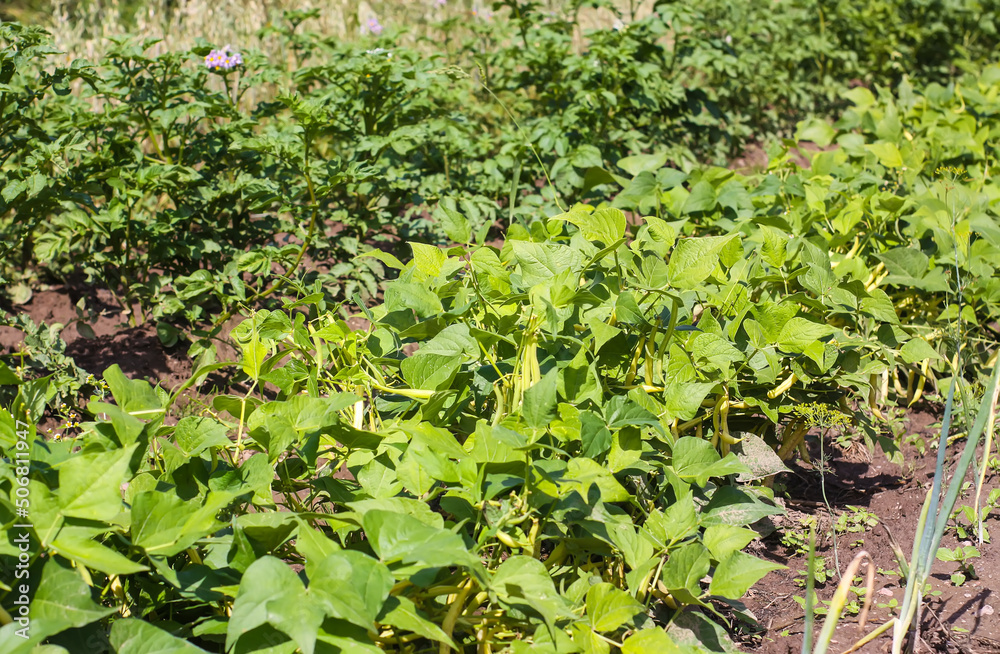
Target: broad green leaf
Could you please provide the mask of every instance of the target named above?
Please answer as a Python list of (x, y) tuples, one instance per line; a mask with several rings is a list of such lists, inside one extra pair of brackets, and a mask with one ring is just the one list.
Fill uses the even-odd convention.
[(574, 167), (583, 168), (599, 167), (603, 165), (603, 161), (601, 153), (597, 147), (587, 144), (578, 146), (572, 156), (572, 163)]
[(0, 192), (0, 194), (7, 203), (13, 203), (14, 199), (22, 193), (28, 188), (28, 183), (24, 180), (14, 180), (8, 182)]
[(379, 623), (391, 626), (420, 635), (427, 639), (447, 644), (455, 650), (459, 649), (452, 639), (436, 624), (428, 619), (427, 615), (416, 606), (413, 601), (404, 596), (390, 596), (385, 603), (381, 614), (378, 618)]
[(227, 434), (227, 429), (225, 425), (214, 419), (205, 417), (188, 416), (180, 420), (175, 427), (175, 436), (176, 444), (186, 456), (191, 457), (198, 456), (207, 449), (213, 447), (217, 448), (229, 446), (231, 442)]
[(49, 558), (36, 582), (36, 591), (30, 606), (31, 634), (55, 634), (69, 628), (79, 628), (104, 618), (114, 612), (114, 609), (102, 607), (94, 601), (92, 588), (84, 581), (79, 572), (72, 568), (66, 561), (56, 558)]
[(777, 228), (765, 225), (760, 226), (763, 241), (761, 252), (761, 256), (767, 263), (776, 268), (782, 268), (787, 260), (787, 247), (788, 239), (786, 234)]
[(413, 253), (413, 267), (422, 274), (417, 278), (424, 279), (436, 277), (440, 274), (447, 259), (447, 254), (439, 248), (434, 246), (415, 242), (409, 243)]
[(900, 246), (874, 255), (885, 264), (885, 269), (892, 274), (905, 278), (919, 280), (928, 270), (930, 258), (917, 247)]
[(582, 191), (586, 192), (598, 186), (607, 184), (612, 185), (627, 181), (612, 175), (602, 167), (594, 166), (588, 168), (584, 175)]
[(723, 459), (709, 441), (695, 437), (680, 437), (673, 445), (673, 467), (679, 477), (685, 480), (690, 480), (700, 486), (704, 486), (710, 477), (717, 477), (749, 471), (731, 452)]
[(663, 403), (670, 416), (683, 422), (692, 419), (701, 408), (702, 403), (711, 391), (717, 384), (713, 382), (674, 382), (666, 385), (663, 395)]
[(402, 270), (405, 266), (395, 255), (378, 249), (375, 249), (362, 253), (356, 256), (355, 259), (359, 259), (365, 257), (375, 258), (388, 267), (398, 270)]
[(621, 210), (610, 207), (605, 207), (592, 212), (573, 210), (555, 217), (553, 219), (564, 220), (577, 226), (588, 240), (601, 242), (605, 246), (610, 246), (616, 243), (624, 236), (627, 225), (625, 215)]
[(565, 480), (572, 483), (584, 497), (591, 484), (596, 484), (600, 491), (602, 502), (621, 502), (628, 501), (632, 495), (621, 485), (607, 469), (591, 459), (581, 458), (572, 458), (568, 463)]
[(257, 513), (245, 513), (237, 516), (233, 522), (233, 542), (228, 559), (234, 569), (243, 570), (263, 553), (275, 551), (291, 537), (297, 526), (294, 515), (288, 512), (261, 512)]
[(886, 293), (880, 289), (876, 289), (869, 290), (869, 297), (862, 299), (860, 303), (860, 311), (878, 320), (893, 324), (899, 324), (899, 320), (892, 301)]
[(87, 405), (88, 411), (104, 420), (110, 420), (119, 441), (124, 447), (134, 444), (141, 434), (146, 424), (137, 417), (131, 415), (118, 406), (102, 402), (90, 401)]
[(650, 236), (662, 247), (669, 248), (676, 242), (676, 230), (665, 221), (653, 216), (645, 217)]
[(111, 521), (122, 509), (122, 497), (120, 487), (128, 471), (132, 453), (136, 446), (131, 446), (127, 448), (98, 453), (77, 455), (59, 466), (59, 488), (58, 499), (61, 513), (66, 516), (92, 520)]
[(437, 390), (449, 387), (461, 364), (460, 356), (452, 354), (423, 353), (418, 351), (415, 355), (404, 359), (400, 366), (405, 380), (411, 388), (427, 390)]
[(396, 471), (399, 479), (413, 495), (421, 496), (430, 491), (434, 484), (439, 481), (450, 482), (458, 482), (460, 478), (459, 470), (456, 464), (442, 453), (422, 445), (411, 444), (397, 466)]
[(132, 516), (132, 540), (135, 545), (143, 548), (147, 553), (162, 556), (173, 556), (188, 548), (198, 540), (218, 530), (224, 524), (216, 519), (216, 515), (233, 501), (233, 496), (227, 493), (210, 492), (203, 501), (198, 497), (184, 502), (177, 494), (155, 490), (138, 493), (133, 499)]
[(733, 552), (740, 551), (758, 536), (756, 532), (750, 529), (728, 525), (712, 525), (705, 529), (702, 541), (712, 554), (713, 558), (720, 561)]
[[(753, 208), (753, 203), (749, 193), (745, 185), (740, 181), (735, 179), (731, 179), (720, 187), (717, 191), (717, 196), (716, 201), (719, 206), (731, 209), (735, 212), (750, 210)], [(731, 242), (728, 247), (732, 247), (739, 242)]]
[(935, 360), (941, 358), (937, 351), (933, 349), (926, 340), (919, 338), (912, 338), (904, 344), (900, 351), (901, 358), (907, 363), (915, 363), (924, 361), (930, 359)]
[(572, 644), (569, 646), (563, 646), (561, 651), (578, 651), (587, 654), (610, 654), (611, 649), (609, 644), (595, 631), (583, 622), (576, 622), (571, 625), (571, 632)]
[(642, 309), (637, 302), (634, 294), (629, 291), (624, 291), (616, 297), (615, 310), (615, 315), (618, 322), (628, 325), (637, 326), (644, 326), (648, 324), (647, 320)]
[(767, 516), (782, 514), (782, 509), (763, 502), (755, 496), (747, 492), (732, 486), (723, 486), (716, 491), (707, 505), (702, 516), (702, 521), (706, 526), (714, 524), (725, 524), (737, 526), (749, 525)]
[(635, 617), (644, 613), (645, 609), (637, 600), (613, 585), (605, 582), (591, 586), (586, 595), (586, 606), (587, 616), (593, 629), (598, 632), (613, 632), (627, 623), (631, 623)]
[(563, 271), (569, 269), (575, 269), (579, 258), (577, 251), (565, 245), (536, 243), (524, 241), (509, 241), (511, 246), (522, 277), (522, 285), (527, 288), (546, 283)]
[(562, 370), (558, 380), (557, 390), (566, 401), (576, 405), (582, 404), (585, 400), (589, 399), (598, 404), (603, 401), (603, 396), (601, 382), (595, 367), (590, 361), (586, 349), (581, 348), (570, 363)]
[(685, 603), (700, 603), (699, 598), (702, 594), (700, 580), (708, 574), (711, 562), (711, 557), (709, 552), (700, 542), (691, 542), (671, 552), (667, 561), (663, 568), (661, 579), (663, 583), (677, 599)]
[(147, 570), (147, 567), (94, 540), (104, 529), (85, 527), (70, 527), (64, 525), (49, 545), (51, 549), (66, 558), (109, 575), (127, 575)]
[(518, 432), (499, 425), (492, 427), (484, 421), (479, 421), (476, 426), (476, 432), (466, 440), (464, 447), (477, 463), (508, 463), (518, 461), (524, 461), (524, 453), (516, 450), (525, 447), (528, 443), (528, 438)]
[(416, 519), (426, 525), (439, 529), (444, 528), (444, 519), (441, 514), (432, 509), (426, 501), (404, 497), (393, 497), (391, 498), (358, 500), (347, 503), (348, 507), (360, 514), (364, 514), (373, 510), (381, 510), (386, 512), (403, 514)]
[(777, 343), (786, 325), (791, 321), (798, 311), (798, 307), (794, 303), (787, 301), (777, 303), (763, 302), (751, 307), (751, 311), (770, 343)]
[(590, 411), (583, 411), (580, 415), (581, 427), (580, 431), (581, 453), (584, 457), (595, 458), (606, 452), (611, 447), (612, 436), (603, 419)]
[(132, 618), (118, 619), (113, 623), (110, 633), (110, 642), (116, 654), (207, 654), (207, 651), (169, 633), (143, 620)]
[(333, 553), (313, 568), (309, 582), (309, 592), (321, 601), (326, 615), (345, 620), (367, 629), (373, 628), (375, 620), (380, 613), (394, 583), (393, 576), (384, 564), (360, 552), (341, 550)]
[(462, 323), (458, 323), (449, 326), (439, 332), (430, 340), (422, 344), (418, 354), (461, 355), (472, 358), (478, 358), (480, 353), (478, 343), (471, 333), (469, 325)]
[(6, 654), (34, 654), (35, 648), (45, 647), (40, 644), (49, 634), (42, 633), (39, 629), (30, 627), (26, 629), (17, 622), (13, 622), (0, 627), (0, 648)]
[(618, 160), (617, 165), (634, 177), (643, 172), (655, 173), (665, 165), (670, 156), (665, 152), (661, 152), (656, 154), (646, 154), (634, 155)]
[(673, 543), (683, 540), (697, 529), (699, 522), (697, 511), (690, 493), (687, 493), (663, 511), (656, 509), (651, 511), (644, 524), (643, 528), (664, 548)]
[[(634, 570), (649, 562), (653, 554), (653, 543), (639, 531), (635, 527), (632, 519), (626, 515), (619, 515), (617, 520), (606, 521), (609, 534), (614, 545), (621, 553), (627, 565)], [(604, 506), (605, 510), (610, 512), (610, 507)]]
[(379, 510), (365, 512), (362, 523), (373, 549), (380, 560), (386, 563), (401, 563), (425, 567), (460, 566), (475, 566), (479, 560), (471, 555), (461, 537), (450, 531), (430, 526), (408, 515)]
[(711, 184), (703, 180), (698, 182), (692, 187), (691, 192), (685, 202), (681, 211), (682, 214), (711, 211), (717, 205), (715, 190)]
[(383, 454), (367, 462), (357, 474), (357, 480), (365, 491), (373, 498), (386, 498), (393, 497), (403, 489), (403, 485), (399, 480), (394, 467), (387, 455)]
[(131, 380), (126, 377), (118, 365), (114, 364), (105, 371), (103, 375), (119, 407), (132, 415), (145, 419), (149, 419), (164, 412), (159, 398), (151, 385), (143, 380)]
[(320, 603), (308, 595), (300, 578), (282, 561), (271, 556), (264, 556), (250, 565), (245, 572), (235, 599), (227, 630), (226, 649), (232, 649), (243, 635), (262, 625), (268, 624), (290, 637), (301, 649), (304, 654), (313, 654), (318, 630), (323, 621), (324, 611)]
[(718, 264), (719, 254), (723, 247), (731, 240), (738, 237), (738, 232), (725, 236), (715, 236), (683, 239), (677, 245), (670, 256), (668, 267), (670, 282), (673, 287), (684, 290), (695, 288), (711, 275)]
[(252, 397), (244, 398), (239, 396), (229, 395), (218, 395), (212, 401), (212, 406), (215, 410), (220, 412), (224, 411), (230, 414), (233, 418), (247, 420), (252, 414), (262, 403), (259, 399)]
[(604, 408), (605, 419), (609, 428), (616, 429), (627, 426), (651, 426), (659, 428), (659, 421), (655, 415), (631, 399), (625, 396), (616, 395), (609, 399)]
[(300, 517), (295, 540), (295, 550), (305, 558), (307, 573), (331, 554), (341, 549), (339, 545), (328, 537), (322, 532)]
[(516, 555), (508, 558), (499, 566), (492, 580), (492, 584), (502, 605), (524, 611), (528, 611), (538, 614), (551, 627), (557, 619), (571, 615), (565, 601), (556, 588), (547, 570), (542, 562), (527, 556)]
[(837, 133), (826, 121), (818, 117), (813, 117), (798, 123), (795, 135), (795, 139), (799, 141), (810, 141), (815, 143), (822, 148), (828, 147)]
[(594, 353), (597, 354), (605, 344), (614, 339), (618, 336), (623, 333), (622, 330), (597, 320), (592, 320), (588, 322), (594, 336)]
[(474, 271), (478, 274), (490, 276), (497, 279), (505, 280), (510, 276), (506, 268), (505, 268), (494, 250), (488, 247), (481, 247), (474, 250), (470, 258), (471, 264)]
[(654, 627), (636, 631), (623, 642), (621, 650), (622, 654), (681, 654), (682, 651), (664, 631), (658, 627)]
[(740, 599), (751, 586), (765, 576), (769, 571), (786, 567), (779, 564), (771, 563), (742, 552), (734, 551), (720, 561), (713, 576), (709, 591), (713, 595), (734, 599)]
[(459, 212), (441, 205), (434, 212), (435, 219), (439, 222), (445, 235), (455, 243), (462, 244), (469, 243), (472, 237), (472, 228), (467, 218)]
[(425, 285), (411, 282), (394, 281), (387, 284), (385, 290), (385, 308), (390, 312), (412, 310), (418, 318), (426, 318), (436, 315), (442, 311), (441, 299)]
[(528, 426), (537, 429), (545, 427), (551, 420), (556, 403), (557, 395), (558, 371), (554, 369), (546, 373), (543, 377), (524, 392), (522, 414)]
[(696, 366), (710, 366), (719, 370), (725, 370), (729, 364), (739, 362), (744, 359), (744, 354), (727, 340), (713, 333), (699, 333), (690, 341), (690, 351)]
[(372, 639), (373, 633), (362, 628), (345, 621), (334, 619), (326, 619), (317, 635), (317, 641), (326, 645), (316, 648), (322, 652), (349, 652), (353, 654), (381, 654), (385, 651), (379, 648)]
[(4, 363), (0, 360), (0, 385), (18, 385), (22, 383), (20, 378)]
[[(233, 591), (240, 580), (238, 571), (229, 567), (210, 567), (204, 564), (190, 563), (178, 568), (171, 568), (168, 558), (152, 556), (147, 558), (158, 574), (168, 583), (175, 588), (180, 596), (186, 599), (207, 602), (225, 601), (228, 595), (221, 590)], [(224, 625), (221, 632), (225, 631)]]
[(268, 355), (268, 349), (256, 335), (246, 342), (239, 343), (242, 353), (241, 366), (243, 371), (253, 380), (258, 380), (261, 372), (262, 367)]
[(789, 320), (782, 328), (776, 340), (776, 344), (784, 351), (791, 353), (805, 353), (808, 348), (836, 331), (833, 327), (815, 322), (801, 317), (797, 317)]
[(903, 160), (900, 151), (894, 143), (884, 142), (878, 142), (864, 145), (866, 149), (875, 154), (880, 164), (890, 168), (899, 168), (903, 166)]
[(869, 89), (862, 86), (859, 86), (842, 93), (842, 96), (854, 103), (857, 108), (863, 110), (868, 108), (876, 103), (876, 99), (873, 93)]

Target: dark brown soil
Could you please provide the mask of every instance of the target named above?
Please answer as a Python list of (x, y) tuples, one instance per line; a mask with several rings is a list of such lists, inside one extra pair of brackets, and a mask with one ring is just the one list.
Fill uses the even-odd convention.
[[(752, 175), (766, 172), (769, 162), (769, 158), (764, 142), (754, 142), (745, 146), (739, 156), (729, 161), (728, 168), (744, 175)], [(836, 150), (839, 146), (832, 144), (823, 148), (811, 142), (803, 141), (796, 144), (795, 148), (791, 150), (791, 160), (800, 168), (807, 171), (811, 166), (811, 159), (815, 152)]]
[[(129, 378), (146, 380), (171, 392), (189, 379), (193, 371), (185, 340), (172, 347), (165, 347), (159, 339), (154, 321), (137, 319), (135, 326), (107, 290), (71, 285), (52, 285), (34, 292), (26, 304), (3, 308), (10, 314), (26, 313), (36, 324), (62, 325), (60, 336), (67, 345), (65, 354), (74, 359), (79, 368), (100, 378), (108, 367), (117, 364)], [(216, 344), (216, 361), (238, 361), (239, 354), (226, 339), (227, 333), (243, 320), (237, 315), (224, 324)], [(25, 336), (19, 330), (0, 326), (0, 354), (17, 352)], [(202, 391), (222, 391), (231, 381), (232, 373), (221, 370), (210, 375)], [(211, 398), (194, 389), (187, 389), (175, 405), (181, 409), (191, 400), (208, 402)], [(347, 319), (348, 326), (356, 330), (366, 330), (370, 324), (364, 317), (355, 316)], [(54, 415), (43, 419), (39, 427), (54, 429), (61, 421)], [(76, 305), (82, 298), (87, 312), (79, 312)], [(89, 328), (93, 337), (83, 335)]]
[[(164, 348), (157, 336), (155, 324), (147, 322), (131, 327), (129, 319), (107, 291), (74, 288), (61, 285), (55, 285), (34, 293), (27, 304), (11, 308), (12, 313), (26, 313), (35, 323), (58, 324), (64, 325), (60, 335), (67, 344), (66, 355), (73, 357), (79, 367), (98, 377), (111, 365), (116, 364), (131, 378), (159, 382), (167, 391), (188, 379), (191, 371), (191, 364), (184, 347)], [(7, 327), (0, 327), (0, 353), (15, 352), (24, 336), (20, 331)], [(86, 307), (96, 313), (96, 319), (87, 322), (95, 338), (85, 338), (81, 335), (76, 304), (83, 297)]]
[[(867, 550), (876, 568), (873, 606), (863, 633), (858, 630), (858, 617), (846, 614), (838, 625), (829, 652), (844, 652), (866, 634), (899, 613), (889, 605), (902, 602), (905, 589), (890, 542), (890, 532), (908, 560), (912, 555), (913, 540), (923, 501), (932, 482), (937, 452), (930, 447), (938, 435), (931, 424), (939, 419), (933, 406), (928, 410), (909, 413), (906, 434), (921, 434), (929, 446), (924, 455), (908, 446), (902, 466), (890, 462), (880, 450), (869, 457), (863, 448), (840, 449), (830, 444), (831, 466), (826, 476), (827, 496), (836, 514), (850, 511), (849, 506), (860, 507), (878, 517), (879, 525), (861, 532), (838, 534), (839, 569), (843, 571), (858, 552)], [(794, 472), (781, 474), (787, 487), (787, 515), (775, 520), (776, 532), (754, 545), (756, 555), (788, 566), (769, 574), (751, 589), (744, 601), (763, 629), (755, 634), (747, 628), (741, 649), (762, 654), (785, 654), (803, 651), (804, 610), (794, 598), (806, 596), (802, 584), (808, 558), (781, 544), (783, 529), (808, 533), (799, 520), (814, 515), (823, 531), (833, 522), (821, 497), (819, 471), (805, 463), (790, 466)], [(945, 534), (940, 546), (953, 548), (961, 544), (976, 545), (982, 556), (972, 562), (978, 577), (956, 587), (950, 577), (959, 570), (958, 563), (935, 561), (922, 619), (918, 652), (950, 652), (966, 654), (1000, 652), (1000, 552), (994, 545), (959, 540), (953, 529)], [(870, 653), (890, 651), (892, 628), (857, 651)], [(840, 577), (836, 574), (816, 590), (821, 600), (830, 600)], [(835, 566), (832, 538), (818, 543), (816, 554), (827, 557), (830, 569)], [(1000, 538), (1000, 513), (992, 511), (984, 525), (994, 538)], [(953, 470), (964, 443), (959, 441), (948, 451), (946, 469)], [(997, 474), (988, 473), (982, 501), (1000, 481)], [(974, 486), (957, 501), (956, 508), (974, 502)], [(815, 626), (817, 636), (825, 618), (818, 617)], [(818, 461), (818, 450), (810, 452), (814, 461)]]

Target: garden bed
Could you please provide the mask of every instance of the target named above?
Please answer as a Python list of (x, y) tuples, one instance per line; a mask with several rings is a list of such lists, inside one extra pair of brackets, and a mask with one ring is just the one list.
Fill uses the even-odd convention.
[[(915, 435), (929, 446), (922, 452), (912, 444), (904, 446), (902, 463), (891, 463), (880, 450), (872, 452), (856, 447), (845, 450), (833, 444), (826, 482), (830, 505), (842, 522), (837, 540), (841, 570), (861, 550), (867, 551), (876, 567), (874, 599), (864, 632), (858, 630), (857, 610), (864, 600), (852, 593), (854, 608), (838, 626), (830, 650), (841, 653), (880, 624), (899, 614), (897, 604), (903, 601), (904, 586), (889, 533), (909, 559), (922, 505), (934, 477), (936, 449), (929, 447), (940, 436), (941, 405), (925, 403), (907, 413), (901, 421), (907, 435)], [(757, 555), (788, 567), (770, 573), (752, 588), (743, 602), (758, 620), (761, 631), (751, 636), (752, 630), (745, 631), (743, 645), (747, 651), (775, 654), (801, 651), (804, 619), (803, 607), (795, 598), (803, 599), (807, 557), (782, 542), (782, 535), (793, 534), (785, 540), (804, 545), (808, 537), (808, 519), (817, 520), (827, 536), (820, 539), (816, 554), (825, 558), (829, 579), (816, 587), (820, 600), (829, 601), (840, 579), (833, 571), (832, 521), (820, 493), (820, 475), (815, 467), (795, 464), (784, 477), (788, 491), (787, 515), (774, 519), (777, 531), (749, 548)], [(1000, 550), (988, 543), (977, 547), (980, 556), (969, 560), (977, 575), (957, 583), (951, 576), (960, 570), (957, 563), (937, 560), (930, 577), (921, 629), (921, 651), (973, 654), (1000, 651), (1000, 562)], [(962, 539), (952, 528), (940, 544), (947, 549), (978, 545), (973, 533)], [(859, 652), (885, 652), (892, 637), (892, 630), (862, 647)], [(987, 532), (1000, 533), (1000, 512), (993, 506), (983, 525)], [(985, 493), (1000, 486), (995, 467), (987, 473)], [(960, 451), (960, 441), (947, 457), (946, 470), (951, 471)], [(974, 488), (960, 496), (958, 506), (974, 504)], [(813, 442), (812, 453), (818, 461), (819, 449)]]

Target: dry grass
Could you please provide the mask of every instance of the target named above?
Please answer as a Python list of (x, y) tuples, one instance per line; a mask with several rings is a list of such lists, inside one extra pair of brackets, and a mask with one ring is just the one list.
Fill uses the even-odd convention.
[[(401, 39), (412, 44), (426, 37), (432, 42), (441, 40), (436, 25), (446, 18), (459, 17), (469, 20), (484, 20), (491, 0), (446, 0), (442, 5), (436, 0), (400, 0), (372, 3), (362, 0), (148, 0), (131, 19), (119, 0), (91, 0), (71, 16), (65, 0), (53, 0), (52, 13), (41, 21), (52, 33), (56, 47), (67, 54), (67, 59), (82, 58), (94, 61), (100, 59), (110, 44), (110, 37), (128, 35), (162, 40), (149, 51), (154, 55), (162, 52), (189, 50), (200, 38), (215, 46), (231, 44), (240, 49), (249, 48), (258, 49), (268, 56), (286, 57), (277, 38), (259, 36), (260, 30), (270, 24), (280, 24), (283, 11), (320, 9), (319, 17), (304, 22), (300, 29), (339, 39), (353, 39), (364, 35), (370, 18), (374, 18), (387, 28), (405, 26), (408, 33)], [(583, 9), (578, 15), (579, 25), (577, 40), (582, 43), (582, 31), (598, 27), (609, 27), (616, 17), (610, 10)], [(654, 0), (619, 0), (620, 12), (625, 20), (646, 16), (652, 11)], [(549, 10), (561, 13), (568, 10), (563, 0), (548, 0)], [(502, 15), (491, 18), (502, 21)]]
[(119, 0), (96, 0), (81, 8), (72, 19), (63, 0), (54, 0), (54, 10), (47, 27), (52, 33), (56, 47), (71, 57), (97, 60), (105, 53), (111, 37), (129, 34), (145, 38), (162, 39), (149, 52), (154, 55), (167, 51), (181, 51), (190, 49), (200, 37), (213, 45), (238, 44), (240, 48), (250, 46), (272, 54), (277, 45), (277, 39), (258, 38), (257, 34), (264, 27), (278, 20), (285, 9), (310, 9), (317, 4), (323, 4), (323, 12), (309, 27), (327, 34), (343, 37), (359, 21), (351, 10), (356, 3), (351, 0), (334, 0), (295, 2), (284, 0), (154, 0), (144, 4), (130, 22)]

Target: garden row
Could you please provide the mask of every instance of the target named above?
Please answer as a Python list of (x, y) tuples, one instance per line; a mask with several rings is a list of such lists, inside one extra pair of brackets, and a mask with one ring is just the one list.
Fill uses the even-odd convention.
[[(461, 211), (477, 230), (520, 213), (529, 216), (604, 196), (594, 169), (610, 169), (627, 154), (664, 151), (674, 166), (688, 171), (696, 161), (724, 162), (752, 142), (765, 142), (810, 115), (830, 116), (848, 104), (844, 93), (852, 83), (894, 84), (906, 74), (921, 84), (951, 79), (959, 67), (991, 56), (997, 39), (980, 27), (992, 23), (963, 1), (932, 9), (909, 1), (858, 10), (852, 3), (782, 3), (780, 12), (758, 3), (661, 4), (651, 16), (588, 33), (582, 46), (573, 37), (580, 7), (572, 4), (559, 14), (510, 1), (490, 24), (475, 22), (466, 31), (453, 19), (444, 25), (445, 51), (398, 47), (389, 29), (366, 41), (345, 43), (307, 32), (313, 12), (293, 12), (270, 31), (283, 39), (286, 56), (270, 59), (248, 50), (235, 67), (212, 66), (209, 45), (192, 53), (145, 54), (152, 42), (120, 41), (101, 62), (62, 64), (40, 30), (8, 23), (0, 27), (2, 73), (0, 77), (0, 229), (6, 249), (1, 275), (23, 285), (10, 295), (23, 300), (34, 280), (57, 281), (78, 277), (112, 290), (125, 310), (137, 305), (152, 318), (197, 323), (269, 289), (276, 267), (308, 292), (325, 292), (329, 297), (374, 296), (386, 271), (373, 259), (351, 259), (386, 238), (442, 243), (440, 207)], [(298, 251), (278, 234), (308, 244), (304, 265)], [(552, 182), (540, 195), (533, 192), (542, 178)], [(311, 262), (333, 262), (319, 270)]]

